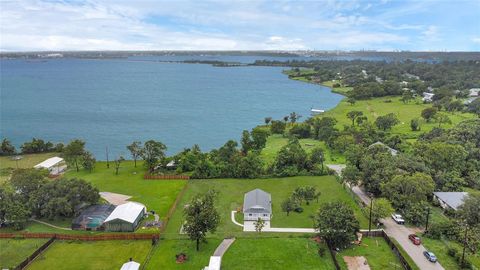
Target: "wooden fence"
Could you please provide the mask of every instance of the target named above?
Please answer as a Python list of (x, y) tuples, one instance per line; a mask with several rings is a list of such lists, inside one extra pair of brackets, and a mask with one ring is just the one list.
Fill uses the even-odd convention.
[(23, 269), (29, 264), (41, 253), (51, 245), (55, 240), (56, 239), (52, 237), (45, 243), (36, 250), (29, 256), (27, 258), (14, 268), (15, 270), (19, 270)]
[(162, 224), (162, 226), (160, 229), (160, 233), (163, 233), (166, 228), (171, 217), (175, 211), (179, 203), (183, 197), (185, 192), (186, 192), (189, 183), (187, 182), (184, 186), (183, 188), (177, 196), (176, 199), (170, 208)]
[(151, 175), (145, 174), (144, 177), (145, 180), (189, 180), (190, 178), (190, 176), (186, 175)]
[(86, 235), (80, 234), (68, 234), (46, 233), (30, 233), (23, 232), (19, 233), (0, 233), (0, 238), (51, 238), (57, 240), (69, 240), (90, 241), (113, 240), (145, 240), (158, 239), (160, 234), (146, 233), (136, 233), (114, 234)]

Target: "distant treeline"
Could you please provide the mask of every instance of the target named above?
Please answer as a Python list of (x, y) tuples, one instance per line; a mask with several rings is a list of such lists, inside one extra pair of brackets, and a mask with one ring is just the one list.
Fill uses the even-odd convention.
[[(53, 152), (62, 152), (64, 148), (64, 143), (57, 143), (55, 144), (49, 141), (45, 141), (42, 139), (33, 138), (31, 142), (24, 142), (20, 147), (20, 152), (24, 154), (42, 153)], [(11, 142), (11, 141), (6, 138), (4, 138), (1, 143), (0, 148), (0, 155), (4, 156), (7, 155), (13, 155), (18, 153), (16, 148)]]

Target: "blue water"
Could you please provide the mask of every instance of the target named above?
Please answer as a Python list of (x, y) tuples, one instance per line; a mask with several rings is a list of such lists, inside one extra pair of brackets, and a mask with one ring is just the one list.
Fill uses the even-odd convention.
[(172, 154), (198, 143), (204, 151), (220, 146), (229, 139), (239, 140), (242, 131), (262, 123), (267, 116), (279, 119), (293, 111), (308, 117), (311, 107), (329, 109), (335, 106), (343, 98), (325, 87), (291, 80), (281, 73), (282, 68), (268, 67), (238, 67), (224, 68), (201, 64), (191, 64), (144, 62), (121, 60), (54, 59), (45, 61), (1, 60), (1, 82), (0, 136), (9, 138), (16, 146), (35, 137), (56, 142), (67, 142), (75, 138), (81, 138), (87, 142), (87, 148), (93, 152), (98, 159), (105, 159), (105, 147), (109, 147), (110, 157), (121, 155), (129, 156), (125, 146), (135, 140), (144, 141), (150, 139), (160, 140), (168, 146), (168, 154)]

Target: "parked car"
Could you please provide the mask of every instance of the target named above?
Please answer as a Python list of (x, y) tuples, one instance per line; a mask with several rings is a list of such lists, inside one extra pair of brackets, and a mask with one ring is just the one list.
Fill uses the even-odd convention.
[(393, 220), (398, 224), (404, 224), (405, 222), (402, 216), (399, 214), (394, 213), (394, 214), (391, 215)]
[(421, 240), (419, 236), (418, 238), (418, 236), (414, 234), (410, 234), (408, 237), (414, 245), (419, 245), (421, 244)]
[(437, 259), (434, 253), (428, 251), (424, 251), (423, 253), (424, 255), (429, 261), (434, 263), (437, 262)]

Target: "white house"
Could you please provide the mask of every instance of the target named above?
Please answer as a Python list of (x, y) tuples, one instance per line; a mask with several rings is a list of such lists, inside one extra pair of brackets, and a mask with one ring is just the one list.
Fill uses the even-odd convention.
[(456, 211), (463, 203), (464, 199), (468, 196), (468, 192), (434, 192), (434, 199), (440, 203), (440, 206), (444, 209), (452, 209)]
[(469, 96), (472, 97), (478, 97), (480, 94), (480, 88), (473, 88), (469, 90)]
[(435, 94), (433, 93), (423, 92), (423, 96), (422, 101), (429, 102), (431, 102), (433, 97), (434, 97)]
[(64, 159), (59, 157), (52, 157), (34, 166), (34, 168), (39, 169), (45, 169), (49, 170), (50, 174), (53, 175), (57, 175), (64, 171), (67, 167), (65, 164)]
[(255, 221), (259, 218), (267, 222), (269, 222), (271, 218), (272, 214), (271, 199), (271, 195), (268, 193), (260, 189), (254, 189), (244, 195), (243, 214), (244, 212), (244, 221)]

